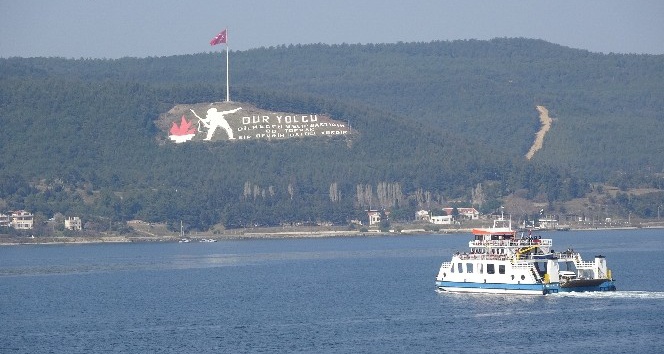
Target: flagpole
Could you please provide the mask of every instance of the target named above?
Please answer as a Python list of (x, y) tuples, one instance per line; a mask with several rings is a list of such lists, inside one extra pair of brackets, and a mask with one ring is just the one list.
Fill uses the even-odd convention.
[(226, 102), (230, 102), (229, 78), (229, 51), (227, 37), (228, 32), (226, 28), (218, 34), (210, 41), (210, 45), (225, 44), (226, 46)]
[(226, 40), (226, 102), (230, 102), (229, 81), (229, 55), (228, 40)]

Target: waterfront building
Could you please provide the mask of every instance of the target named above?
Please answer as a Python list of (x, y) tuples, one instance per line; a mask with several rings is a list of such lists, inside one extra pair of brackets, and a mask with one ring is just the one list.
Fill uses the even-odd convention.
[(69, 230), (73, 230), (78, 231), (82, 230), (82, 223), (80, 218), (78, 217), (67, 217), (64, 222), (65, 228)]
[(11, 217), (11, 225), (14, 229), (21, 230), (29, 230), (33, 229), (34, 215), (24, 210), (20, 210), (12, 212)]

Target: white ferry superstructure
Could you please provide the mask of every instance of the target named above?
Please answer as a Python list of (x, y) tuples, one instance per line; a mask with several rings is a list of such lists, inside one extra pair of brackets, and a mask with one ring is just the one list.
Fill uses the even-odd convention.
[(469, 244), (469, 252), (455, 252), (450, 262), (443, 262), (436, 278), (436, 287), (439, 291), (481, 293), (520, 294), (543, 295), (561, 292), (602, 291), (615, 291), (616, 287), (604, 256), (596, 256), (593, 261), (584, 261), (580, 254), (571, 249), (561, 252), (555, 252), (552, 248), (552, 240), (529, 234), (518, 237), (516, 231), (511, 228), (511, 221), (502, 218), (495, 220), (491, 228), (472, 229), (474, 238)]

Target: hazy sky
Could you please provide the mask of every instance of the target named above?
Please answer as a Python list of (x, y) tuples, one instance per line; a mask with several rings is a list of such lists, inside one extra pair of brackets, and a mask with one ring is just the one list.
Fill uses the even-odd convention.
[(105, 58), (161, 56), (222, 50), (222, 46), (211, 47), (208, 41), (224, 28), (228, 28), (228, 43), (231, 51), (285, 44), (310, 43), (382, 43), (508, 37), (536, 38), (570, 47), (599, 52), (664, 54), (664, 0), (460, 0), (456, 1), (438, 0), (336, 0), (330, 1), (298, 0), (8, 0), (0, 0), (0, 57), (57, 56), (71, 58)]

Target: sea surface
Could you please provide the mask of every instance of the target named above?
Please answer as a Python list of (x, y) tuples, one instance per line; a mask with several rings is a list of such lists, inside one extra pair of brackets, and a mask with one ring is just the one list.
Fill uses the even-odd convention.
[(243, 240), (202, 243), (90, 244), (80, 245), (28, 245), (0, 247), (0, 353), (412, 353), (429, 352), (452, 353), (664, 353), (664, 229), (621, 231), (554, 232), (542, 235), (554, 239), (554, 249), (575, 248), (589, 261), (598, 253), (606, 256), (619, 290), (611, 293), (554, 294), (545, 296), (461, 295), (435, 292), (434, 281), (441, 262), (450, 259), (453, 251), (466, 249), (470, 235), (437, 235)]

